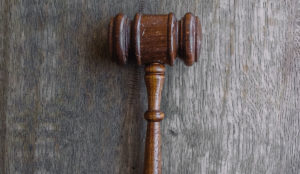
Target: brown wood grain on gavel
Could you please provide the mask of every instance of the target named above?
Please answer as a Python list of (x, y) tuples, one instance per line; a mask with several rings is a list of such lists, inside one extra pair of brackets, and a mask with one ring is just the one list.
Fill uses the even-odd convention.
[(139, 13), (136, 14), (133, 21), (123, 14), (120, 13), (110, 20), (108, 34), (109, 50), (113, 60), (120, 64), (126, 64), (129, 60), (133, 60), (139, 65), (145, 65), (145, 81), (147, 89), (148, 99), (148, 109), (144, 116), (147, 121), (147, 129), (145, 151), (144, 170), (144, 174), (161, 174), (161, 145), (160, 122), (164, 118), (164, 114), (160, 110), (161, 94), (165, 76), (165, 64), (172, 66), (177, 56), (182, 59), (187, 66), (191, 66), (195, 62), (196, 62), (200, 54), (202, 35), (201, 25), (198, 17), (193, 15), (192, 13), (187, 13), (181, 20), (177, 21), (175, 16), (172, 12), (166, 15), (146, 15)]

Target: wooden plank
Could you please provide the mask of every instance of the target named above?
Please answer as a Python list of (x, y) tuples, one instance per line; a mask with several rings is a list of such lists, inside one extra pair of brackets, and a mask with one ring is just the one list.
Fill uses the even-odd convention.
[(6, 67), (7, 65), (7, 60), (9, 60), (4, 58), (9, 56), (9, 48), (7, 43), (9, 42), (9, 33), (10, 27), (9, 23), (8, 18), (10, 12), (10, 8), (9, 3), (8, 3), (1, 1), (0, 4), (0, 58), (0, 173), (5, 173), (5, 169), (7, 165), (6, 154), (7, 149), (6, 144), (6, 126), (7, 128), (6, 121), (6, 113), (7, 93), (8, 72)]
[(6, 49), (6, 66), (8, 73), (7, 105), (5, 109), (6, 117), (6, 173), (119, 173), (123, 171), (127, 173), (136, 168), (133, 164), (140, 153), (134, 151), (137, 146), (142, 147), (142, 139), (139, 139), (140, 131), (132, 130), (131, 124), (142, 123), (143, 108), (136, 104), (132, 111), (127, 111), (129, 100), (134, 106), (135, 102), (132, 95), (128, 80), (135, 80), (135, 66), (119, 67), (110, 61), (107, 54), (106, 30), (110, 17), (121, 11), (132, 17), (137, 10), (138, 1), (77, 1), (35, 1), (5, 2), (11, 9), (6, 17), (9, 22), (9, 42)]
[(167, 13), (173, 11), (179, 19), (189, 10), (201, 18), (203, 29), (203, 47), (201, 56), (197, 64), (189, 68), (177, 61), (173, 67), (167, 67), (166, 79), (162, 99), (162, 110), (167, 114), (162, 123), (163, 153), (163, 173), (220, 173), (224, 174), (241, 173), (300, 173), (300, 133), (300, 114), (299, 102), (300, 98), (299, 23), (299, 3), (295, 0), (280, 1), (276, 0), (221, 1), (217, 0), (204, 1), (156, 0), (145, 1), (142, 8), (142, 1), (94, 0), (38, 1), (7, 1), (0, 1), (1, 8), (0, 33), (1, 44), (0, 75), (0, 149), (0, 173), (105, 173), (142, 173), (145, 132), (145, 122), (142, 115), (146, 109), (146, 95), (142, 69), (131, 65), (120, 67), (110, 61), (107, 51), (107, 26), (110, 18), (121, 11), (131, 17), (141, 9), (146, 13)]
[(169, 68), (163, 99), (166, 116), (163, 125), (163, 161), (164, 173), (220, 173), (224, 174), (241, 173), (300, 173), (299, 159), (300, 149), (299, 142), (300, 138), (299, 129), (300, 124), (299, 85), (299, 70), (300, 65), (299, 56), (299, 42), (297, 48), (294, 41), (294, 33), (296, 18), (296, 1), (257, 0), (245, 1), (230, 0), (226, 1), (197, 1), (193, 3), (189, 1), (171, 1), (165, 0), (160, 2), (158, 12), (176, 11), (179, 17), (188, 9), (201, 17), (203, 29), (203, 46), (201, 58), (197, 65), (187, 69), (183, 64), (176, 64), (174, 68)]

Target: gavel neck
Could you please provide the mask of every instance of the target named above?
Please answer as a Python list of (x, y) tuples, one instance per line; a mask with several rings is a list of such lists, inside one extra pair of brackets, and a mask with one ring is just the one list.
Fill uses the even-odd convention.
[(163, 64), (157, 63), (152, 63), (145, 66), (145, 81), (147, 89), (148, 99), (148, 111), (158, 111), (160, 110), (161, 94), (163, 87), (164, 80), (165, 76), (164, 75), (165, 71), (165, 67)]

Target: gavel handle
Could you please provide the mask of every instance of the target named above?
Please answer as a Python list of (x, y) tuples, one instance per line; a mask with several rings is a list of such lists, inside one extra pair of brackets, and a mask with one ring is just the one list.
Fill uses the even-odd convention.
[(160, 125), (160, 121), (164, 119), (164, 114), (160, 110), (161, 94), (165, 77), (164, 76), (165, 68), (163, 64), (157, 63), (153, 63), (145, 66), (145, 81), (147, 89), (148, 99), (148, 110), (144, 116), (147, 121), (147, 129), (145, 149), (144, 172), (144, 174), (161, 174), (161, 142)]
[(147, 127), (146, 143), (145, 147), (144, 174), (161, 174), (161, 143), (160, 126), (160, 122), (148, 122)]

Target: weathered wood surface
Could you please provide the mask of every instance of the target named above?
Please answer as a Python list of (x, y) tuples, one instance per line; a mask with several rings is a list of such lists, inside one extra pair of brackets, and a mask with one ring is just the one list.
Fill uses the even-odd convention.
[[(131, 17), (140, 10), (142, 1), (134, 0), (102, 0), (98, 1), (90, 0), (41, 1), (25, 0), (21, 1), (1, 0), (0, 5), (0, 131), (0, 174), (26, 173), (98, 173), (109, 174), (114, 173), (137, 174), (142, 172), (145, 135), (145, 123), (143, 116), (146, 106), (146, 92), (141, 68), (133, 66), (119, 67), (108, 59), (106, 36), (109, 19), (120, 11)], [(214, 0), (194, 1), (166, 0), (156, 1), (144, 1), (144, 13), (167, 13), (173, 11), (179, 18), (189, 10), (201, 18), (203, 29), (203, 49), (198, 63), (192, 67), (186, 67), (182, 62), (176, 61), (173, 67), (167, 67), (166, 78), (162, 99), (162, 110), (166, 115), (162, 123), (162, 173), (180, 173), (184, 174), (213, 173), (231, 174), (236, 173), (300, 174), (300, 101), (299, 5), (297, 0)]]

